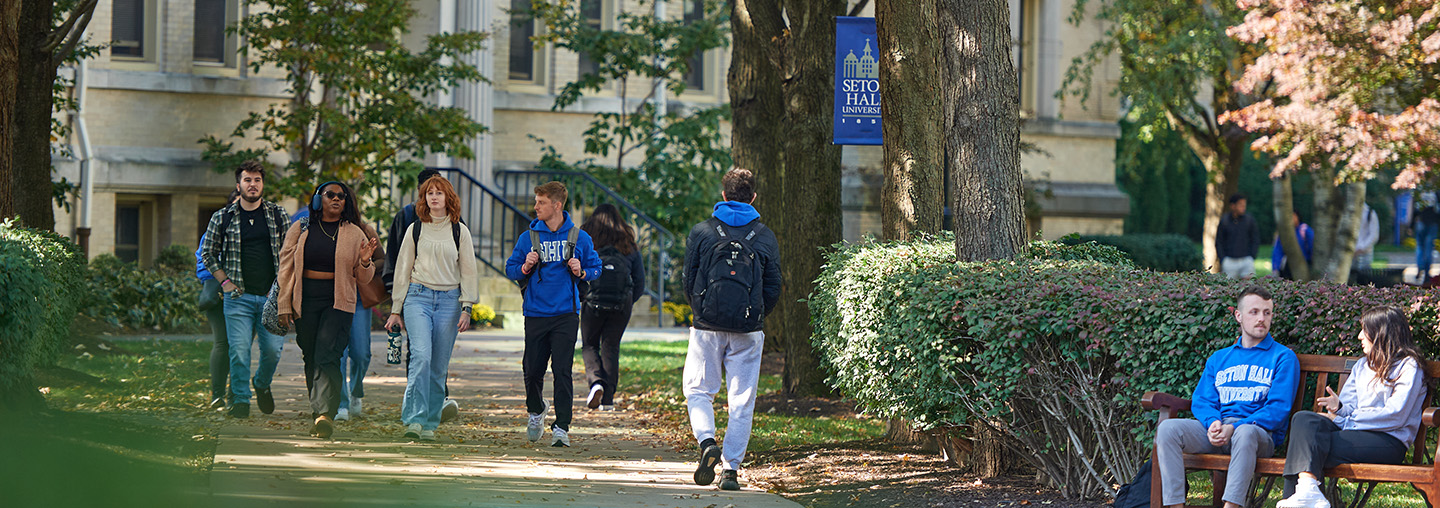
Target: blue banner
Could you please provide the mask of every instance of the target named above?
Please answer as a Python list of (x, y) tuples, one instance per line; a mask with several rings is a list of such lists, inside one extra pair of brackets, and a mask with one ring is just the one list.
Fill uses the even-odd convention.
[(879, 92), (878, 48), (875, 19), (862, 17), (836, 17), (835, 87), (833, 129), (833, 145), (882, 145), (881, 101)]

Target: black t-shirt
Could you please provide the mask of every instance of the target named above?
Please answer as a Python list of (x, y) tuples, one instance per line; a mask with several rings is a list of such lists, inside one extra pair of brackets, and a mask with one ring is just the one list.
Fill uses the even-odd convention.
[(339, 221), (331, 222), (316, 221), (310, 224), (305, 246), (304, 259), (304, 270), (333, 273), (334, 271), (336, 248), (340, 226)]
[(262, 206), (253, 211), (239, 210), (234, 219), (239, 221), (241, 242), (241, 267), (245, 284), (244, 293), (254, 295), (267, 295), (275, 279), (276, 273), (271, 241), (270, 229), (264, 207)]

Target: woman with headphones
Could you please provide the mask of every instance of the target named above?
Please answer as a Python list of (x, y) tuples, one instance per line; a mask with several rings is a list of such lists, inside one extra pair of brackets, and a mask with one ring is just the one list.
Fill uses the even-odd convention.
[(365, 233), (354, 193), (345, 183), (330, 181), (317, 187), (310, 204), (310, 216), (293, 223), (287, 232), (281, 253), (278, 280), (279, 319), (284, 326), (295, 324), (298, 344), (302, 351), (308, 393), (315, 421), (310, 434), (323, 438), (331, 436), (343, 389), (341, 373), (341, 355), (349, 343), (350, 329), (358, 298), (357, 285), (369, 282), (376, 270), (370, 259), (379, 242)]

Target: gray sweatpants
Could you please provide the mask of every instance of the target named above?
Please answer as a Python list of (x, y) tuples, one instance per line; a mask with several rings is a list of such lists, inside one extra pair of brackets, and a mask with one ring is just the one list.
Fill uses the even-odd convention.
[(723, 469), (738, 470), (747, 449), (750, 435), (764, 340), (763, 331), (744, 333), (720, 332), (691, 328), (683, 380), (683, 388), (694, 436), (699, 442), (716, 437), (713, 402), (723, 380), (728, 390), (728, 422), (722, 448)]
[(1166, 506), (1184, 504), (1186, 482), (1185, 478), (1182, 453), (1227, 454), (1231, 455), (1223, 497), (1223, 501), (1245, 506), (1250, 493), (1256, 458), (1274, 456), (1274, 442), (1268, 432), (1256, 425), (1249, 424), (1237, 426), (1228, 443), (1222, 447), (1216, 447), (1209, 442), (1206, 429), (1199, 421), (1191, 419), (1167, 419), (1158, 426), (1156, 441), (1158, 462), (1162, 478), (1162, 503)]

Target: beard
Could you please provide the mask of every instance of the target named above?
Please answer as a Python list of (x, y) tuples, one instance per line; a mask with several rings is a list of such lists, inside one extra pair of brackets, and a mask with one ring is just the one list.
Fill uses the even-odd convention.
[(256, 193), (253, 197), (247, 194), (243, 193), (240, 198), (249, 203), (254, 203), (261, 200), (263, 193)]

